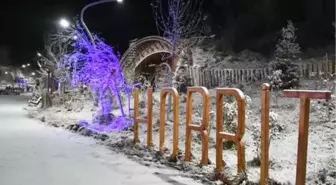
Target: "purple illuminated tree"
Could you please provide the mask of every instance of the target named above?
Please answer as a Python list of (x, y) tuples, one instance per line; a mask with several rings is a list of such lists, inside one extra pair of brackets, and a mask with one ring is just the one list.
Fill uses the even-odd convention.
[[(86, 35), (84, 29), (78, 24), (76, 24), (71, 27), (51, 35), (48, 38), (48, 43), (46, 47), (45, 55), (39, 54), (41, 73), (47, 73), (46, 67), (52, 68), (56, 78), (61, 82), (70, 83), (71, 86), (76, 88), (84, 84), (89, 86), (90, 90), (97, 93), (99, 95), (98, 99), (99, 111), (97, 117), (98, 124), (105, 123), (109, 125), (116, 125), (120, 128), (125, 128), (128, 124), (122, 101), (122, 94), (126, 94), (128, 99), (129, 106), (132, 89), (126, 82), (121, 70), (119, 63), (119, 56), (114, 52), (113, 48), (107, 45), (101, 38), (96, 35), (93, 36), (94, 42), (96, 44), (92, 44), (90, 38)], [(122, 116), (118, 118), (114, 118), (111, 113), (113, 100), (117, 100)]]
[(125, 113), (121, 97), (121, 93), (125, 93), (128, 98), (128, 102), (130, 102), (130, 97), (132, 89), (126, 82), (126, 80), (123, 75), (119, 61), (119, 57), (112, 48), (104, 42), (105, 41), (96, 35), (93, 35), (95, 45), (92, 44), (82, 28), (78, 26), (76, 30), (76, 34), (77, 38), (75, 44), (73, 52), (68, 56), (66, 66), (71, 69), (72, 79), (72, 84), (76, 86), (80, 84), (80, 83), (89, 85), (92, 91), (99, 92), (99, 104), (101, 115), (107, 115), (111, 114), (113, 98), (116, 98), (119, 105), (122, 116), (125, 117)]

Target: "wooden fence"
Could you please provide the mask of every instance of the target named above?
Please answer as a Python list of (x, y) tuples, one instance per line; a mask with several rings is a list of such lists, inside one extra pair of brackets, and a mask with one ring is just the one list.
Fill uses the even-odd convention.
[(300, 67), (300, 77), (305, 79), (309, 79), (312, 78), (311, 74), (313, 73), (317, 73), (317, 76), (321, 75), (319, 73), (321, 72), (325, 74), (334, 74), (336, 73), (335, 68), (335, 60), (332, 61), (323, 61), (315, 63), (309, 63), (301, 64)]
[[(203, 69), (199, 67), (192, 67), (190, 70), (190, 74), (194, 82), (194, 86), (203, 86), (209, 88), (228, 85), (229, 84), (237, 84), (253, 82), (265, 80), (271, 75), (273, 71), (271, 67), (256, 69)], [(299, 68), (300, 72), (300, 78), (306, 79), (317, 78), (310, 75), (315, 71), (319, 76), (318, 72), (322, 72), (325, 74), (329, 73), (332, 74), (336, 73), (335, 68), (335, 60), (330, 61), (324, 61), (313, 63), (308, 63), (300, 64)]]

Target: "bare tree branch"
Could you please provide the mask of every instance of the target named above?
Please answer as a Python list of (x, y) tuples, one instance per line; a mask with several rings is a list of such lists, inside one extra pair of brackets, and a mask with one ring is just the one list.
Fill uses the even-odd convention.
[(154, 0), (152, 4), (153, 13), (156, 23), (158, 31), (163, 32), (163, 36), (168, 39), (173, 43), (173, 53), (175, 53), (182, 41), (193, 38), (192, 40), (197, 42), (189, 42), (189, 44), (193, 43), (194, 44), (198, 43), (198, 40), (202, 38), (202, 26), (201, 24), (205, 17), (201, 10), (201, 7), (203, 3), (203, 0)]
[(66, 66), (66, 62), (68, 55), (72, 52), (74, 43), (78, 36), (78, 34), (74, 26), (69, 28), (52, 34), (50, 34), (46, 37), (44, 54), (40, 54), (38, 62), (37, 62), (40, 69), (39, 73), (43, 75), (48, 75), (48, 70), (53, 72), (56, 76), (57, 79), (61, 82), (70, 83), (70, 72), (68, 66)]

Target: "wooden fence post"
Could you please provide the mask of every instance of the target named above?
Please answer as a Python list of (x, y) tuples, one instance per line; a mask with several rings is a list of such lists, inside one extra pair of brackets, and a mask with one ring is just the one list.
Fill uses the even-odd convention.
[[(237, 146), (237, 153), (238, 173), (245, 172), (245, 145), (242, 139), (244, 135), (245, 131), (245, 97), (242, 91), (236, 88), (216, 88), (216, 98), (217, 102), (216, 107), (216, 161), (216, 174), (222, 173), (224, 169), (223, 162), (223, 139), (235, 142)], [(238, 107), (238, 123), (237, 130), (235, 134), (223, 132), (223, 102), (226, 95), (234, 96), (236, 100)]]
[(160, 134), (159, 151), (162, 156), (164, 153), (165, 134), (166, 118), (166, 101), (167, 95), (170, 93), (173, 97), (174, 105), (174, 109), (173, 115), (174, 113), (173, 132), (173, 151), (171, 155), (171, 160), (176, 161), (178, 154), (179, 131), (179, 112), (180, 114), (179, 107), (179, 96), (178, 91), (174, 88), (168, 87), (170, 88), (166, 88), (162, 89), (160, 97)]
[(153, 127), (152, 123), (153, 113), (153, 90), (152, 88), (148, 88), (147, 93), (148, 96), (147, 101), (148, 99), (147, 106), (147, 119), (140, 119), (139, 116), (140, 116), (139, 109), (139, 96), (140, 92), (138, 88), (136, 88), (134, 94), (134, 144), (136, 144), (140, 142), (139, 137), (139, 124), (142, 123), (146, 123), (147, 125), (147, 147), (152, 148), (153, 146), (153, 138), (152, 140), (153, 134)]
[(268, 184), (269, 172), (269, 121), (270, 101), (270, 85), (266, 83), (262, 85), (262, 95), (261, 104), (261, 151), (260, 180), (260, 185), (266, 185)]
[[(210, 101), (209, 92), (205, 87), (189, 87), (187, 93), (187, 97), (186, 118), (186, 130), (185, 157), (185, 161), (190, 161), (191, 159), (191, 143), (192, 139), (191, 136), (191, 132), (192, 130), (196, 131), (201, 132), (202, 136), (202, 155), (201, 164), (206, 166), (209, 162), (208, 157), (208, 149), (209, 135), (207, 131), (209, 124)], [(202, 124), (200, 125), (196, 125), (192, 124), (192, 106), (193, 100), (192, 96), (194, 93), (198, 93), (202, 95), (203, 99), (203, 117)]]

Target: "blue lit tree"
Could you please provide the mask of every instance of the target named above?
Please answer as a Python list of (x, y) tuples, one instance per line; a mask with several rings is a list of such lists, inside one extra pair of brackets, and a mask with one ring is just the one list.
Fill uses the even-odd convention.
[[(126, 94), (129, 106), (132, 89), (126, 82), (119, 63), (119, 57), (112, 48), (104, 42), (104, 40), (96, 35), (93, 35), (94, 44), (79, 24), (76, 24), (66, 29), (50, 35), (47, 42), (45, 56), (39, 53), (39, 65), (41, 68), (41, 73), (47, 73), (44, 69), (45, 65), (51, 68), (56, 77), (59, 82), (68, 83), (76, 88), (84, 84), (88, 85), (92, 92), (97, 92), (99, 111), (97, 116), (98, 120), (93, 122), (100, 124), (104, 123), (122, 129), (128, 126), (128, 120), (125, 113), (121, 94)], [(119, 105), (122, 117), (113, 118), (111, 113), (113, 100), (116, 100)]]
[(128, 102), (130, 102), (130, 97), (132, 89), (126, 82), (119, 61), (119, 57), (111, 47), (105, 43), (103, 39), (94, 34), (93, 38), (95, 44), (93, 45), (82, 28), (78, 26), (76, 30), (75, 29), (77, 38), (74, 47), (74, 51), (68, 56), (66, 66), (70, 68), (72, 79), (72, 85), (77, 86), (80, 84), (88, 84), (92, 91), (99, 92), (99, 106), (101, 114), (107, 116), (111, 113), (113, 98), (116, 97), (121, 110), (122, 118), (126, 116), (122, 102), (121, 93), (125, 93), (128, 98)]

